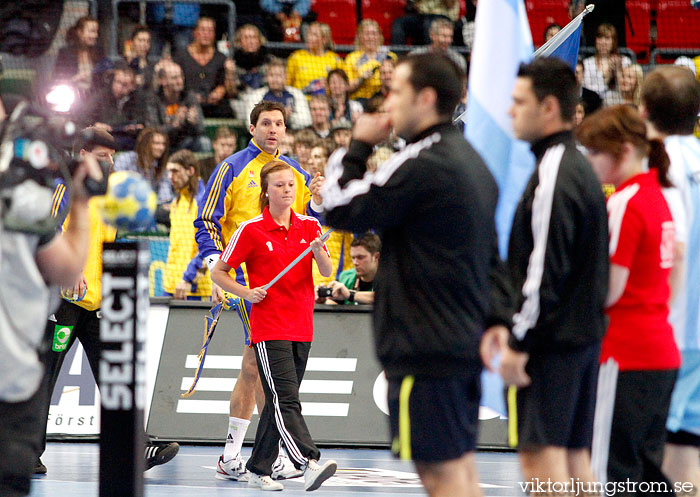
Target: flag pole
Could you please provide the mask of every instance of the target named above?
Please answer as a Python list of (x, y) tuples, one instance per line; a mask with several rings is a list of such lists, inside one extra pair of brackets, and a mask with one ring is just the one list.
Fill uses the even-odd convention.
[(580, 23), (583, 18), (594, 10), (595, 6), (594, 4), (588, 4), (580, 14), (573, 19), (565, 26), (559, 32), (543, 45), (538, 49), (534, 53), (533, 57), (536, 58), (540, 57), (542, 53), (546, 53), (550, 46), (554, 45), (559, 43), (559, 38), (568, 36), (571, 30), (567, 30), (567, 28), (574, 23), (578, 22)]

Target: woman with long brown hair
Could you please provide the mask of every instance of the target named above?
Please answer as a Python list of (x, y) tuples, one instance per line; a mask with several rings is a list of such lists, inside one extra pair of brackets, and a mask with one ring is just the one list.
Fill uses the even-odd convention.
[(111, 62), (106, 58), (102, 49), (98, 44), (99, 30), (99, 23), (94, 17), (85, 16), (78, 19), (76, 23), (69, 29), (66, 35), (66, 45), (58, 51), (53, 73), (53, 79), (72, 83), (83, 95), (87, 95), (99, 85), (99, 79), (105, 71), (112, 67)]
[[(668, 176), (669, 160), (662, 141), (647, 139), (645, 122), (633, 107), (626, 105), (616, 105), (597, 112), (586, 118), (576, 131), (577, 138), (584, 147), (595, 172), (602, 182), (613, 184), (617, 190), (608, 198), (610, 273), (608, 296), (606, 304), (609, 324), (602, 346), (592, 453), (597, 477), (604, 482), (657, 482), (660, 476), (666, 433), (666, 423), (672, 392), (680, 363), (680, 356), (668, 318), (674, 255), (674, 223), (662, 188), (672, 187)], [(610, 433), (608, 441), (601, 433)]]
[(141, 173), (150, 183), (157, 195), (159, 205), (169, 203), (173, 198), (173, 190), (166, 173), (166, 168), (169, 145), (168, 134), (159, 128), (147, 127), (140, 132), (137, 138), (134, 151), (124, 152), (117, 156), (114, 166), (115, 171), (129, 170)]
[[(303, 378), (313, 336), (314, 293), (312, 275), (312, 259), (316, 263), (322, 275), (330, 275), (333, 265), (321, 236), (321, 224), (314, 218), (295, 214), (291, 207), (295, 200), (297, 187), (292, 166), (280, 160), (273, 160), (264, 165), (260, 174), (261, 193), (260, 198), (261, 215), (240, 224), (212, 271), (212, 280), (222, 288), (252, 303), (250, 331), (266, 402), (260, 417), (253, 451), (246, 465), (249, 486), (267, 490), (282, 490), (284, 485), (271, 479), (272, 466), (278, 455), (278, 446), (281, 440), (296, 468), (304, 471), (305, 487), (307, 491), (315, 490), (336, 472), (337, 464), (333, 460), (319, 466), (320, 452), (312, 440), (301, 412), (299, 387)], [(231, 270), (240, 266), (245, 261), (250, 288), (237, 283), (230, 275)], [(308, 247), (309, 253), (272, 286), (266, 285)]]

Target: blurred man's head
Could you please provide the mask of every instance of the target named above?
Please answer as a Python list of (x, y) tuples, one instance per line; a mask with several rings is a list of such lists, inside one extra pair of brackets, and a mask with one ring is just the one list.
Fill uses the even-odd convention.
[(103, 129), (95, 127), (88, 127), (81, 131), (73, 144), (73, 155), (83, 157), (88, 155), (100, 162), (104, 162), (110, 164), (110, 170), (114, 163), (113, 159), (116, 149), (116, 143), (113, 137), (110, 133)]
[(359, 278), (363, 281), (370, 282), (374, 280), (377, 271), (381, 248), (381, 242), (378, 236), (372, 233), (366, 233), (355, 238), (351, 244), (350, 253), (353, 265)]
[(700, 85), (692, 73), (684, 67), (669, 65), (659, 67), (648, 74), (644, 80), (642, 86), (640, 111), (642, 115), (657, 131), (666, 135), (685, 135), (692, 134), (697, 121), (700, 110)]
[(142, 57), (146, 57), (151, 48), (151, 30), (146, 26), (142, 25), (138, 25), (132, 30), (131, 41), (132, 56)]
[(578, 100), (578, 90), (574, 73), (568, 64), (556, 58), (539, 58), (528, 64), (521, 64), (513, 91), (513, 103), (508, 114), (514, 119), (512, 123), (515, 136), (522, 140), (533, 142), (556, 132), (572, 128), (576, 104)]
[(545, 43), (555, 36), (562, 28), (559, 24), (553, 23), (548, 25), (545, 29), (544, 34), (544, 39)]
[(178, 93), (184, 91), (184, 78), (182, 70), (178, 64), (171, 61), (164, 61), (158, 73), (159, 83), (165, 92)]
[(441, 51), (445, 51), (452, 45), (453, 39), (454, 27), (452, 22), (443, 18), (436, 18), (431, 24), (429, 34), (433, 49)]
[(402, 60), (397, 66), (392, 79), (389, 93), (384, 103), (384, 108), (388, 114), (397, 133), (404, 138), (410, 138), (437, 123), (451, 121), (452, 114), (460, 100), (462, 92), (462, 72), (456, 64), (445, 55), (432, 53), (410, 55)]
[(222, 126), (216, 129), (214, 140), (212, 144), (214, 151), (215, 160), (217, 164), (219, 163), (236, 151), (236, 147), (237, 135), (232, 129), (226, 126)]
[(352, 125), (349, 121), (345, 120), (340, 120), (334, 124), (331, 130), (331, 136), (337, 148), (338, 147), (343, 147), (347, 148), (349, 146), (352, 136)]
[(286, 82), (286, 64), (280, 59), (275, 58), (266, 65), (265, 72), (266, 83), (270, 90), (274, 92), (280, 92), (284, 91)]
[(318, 139), (317, 135), (311, 129), (302, 129), (295, 133), (294, 152), (299, 162), (304, 168), (308, 162), (309, 156), (311, 149)]
[(330, 106), (327, 99), (324, 95), (313, 95), (309, 103), (309, 107), (312, 119), (312, 127), (319, 129), (327, 129), (330, 124)]
[(194, 30), (193, 31), (193, 39), (195, 43), (205, 47), (213, 46), (216, 36), (216, 25), (214, 19), (207, 17), (200, 17), (197, 22)]
[(136, 89), (135, 78), (135, 74), (132, 68), (125, 65), (119, 65), (113, 71), (113, 75), (111, 85), (111, 91), (113, 96), (116, 100), (120, 100), (130, 95)]
[(325, 140), (318, 140), (310, 150), (308, 163), (308, 168), (304, 168), (313, 176), (317, 173), (324, 174), (326, 164), (331, 152), (331, 148)]
[(393, 75), (395, 70), (396, 62), (390, 58), (386, 58), (382, 63), (379, 70), (379, 73), (381, 85), (381, 89), (384, 94), (388, 93)]

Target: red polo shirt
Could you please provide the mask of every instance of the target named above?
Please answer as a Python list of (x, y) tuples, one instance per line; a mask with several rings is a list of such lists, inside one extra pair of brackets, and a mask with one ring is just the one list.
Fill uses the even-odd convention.
[[(322, 230), (321, 226), (315, 218), (295, 214), (292, 210), (289, 230), (273, 221), (267, 206), (262, 214), (240, 224), (221, 256), (221, 260), (234, 269), (245, 262), (251, 289), (267, 284), (302, 252), (306, 249)], [(312, 274), (313, 253), (309, 252), (306, 256), (270, 288), (262, 301), (252, 305), (251, 318), (251, 343), (270, 340), (284, 340), (310, 342), (313, 338), (313, 324), (314, 292)]]
[(620, 371), (673, 369), (680, 367), (680, 356), (675, 342), (672, 328), (668, 321), (668, 302), (670, 291), (668, 280), (673, 261), (674, 245), (674, 228), (671, 214), (659, 184), (656, 170), (637, 175), (624, 182), (608, 200), (610, 247), (610, 259), (612, 263), (629, 269), (629, 275), (624, 292), (618, 301), (606, 311), (611, 321), (602, 345), (601, 363), (611, 357), (616, 358)]

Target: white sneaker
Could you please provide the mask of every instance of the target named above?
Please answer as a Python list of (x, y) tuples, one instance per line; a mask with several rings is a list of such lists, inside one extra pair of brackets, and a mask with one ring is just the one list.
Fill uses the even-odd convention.
[(248, 487), (254, 487), (264, 491), (280, 491), (284, 489), (284, 487), (281, 483), (273, 481), (271, 477), (266, 475), (260, 475), (250, 472), (249, 471), (248, 482)]
[(228, 461), (224, 462), (223, 456), (220, 456), (215, 477), (222, 480), (247, 481), (249, 474), (241, 457), (239, 456)]
[(300, 477), (304, 474), (304, 471), (297, 469), (289, 458), (285, 454), (281, 453), (272, 466), (272, 471), (271, 478), (274, 480), (282, 480)]
[(337, 463), (333, 460), (329, 460), (322, 465), (319, 465), (317, 461), (313, 460), (309, 460), (306, 470), (304, 471), (305, 489), (307, 491), (313, 491), (319, 488), (323, 482), (330, 478), (337, 471)]

